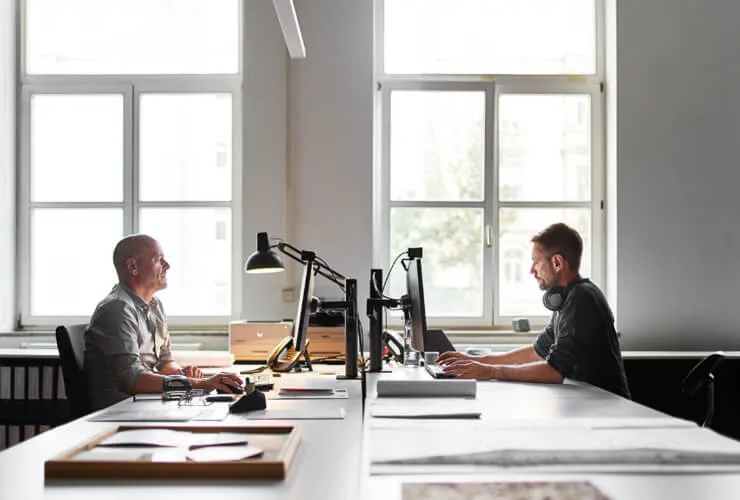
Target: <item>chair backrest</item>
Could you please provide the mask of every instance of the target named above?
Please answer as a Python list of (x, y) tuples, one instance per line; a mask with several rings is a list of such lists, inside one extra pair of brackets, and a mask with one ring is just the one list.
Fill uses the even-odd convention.
[(90, 406), (87, 379), (84, 369), (84, 356), (85, 346), (84, 335), (87, 325), (83, 324), (63, 325), (56, 328), (56, 339), (59, 352), (66, 394), (70, 404), (72, 418), (79, 418), (91, 412)]
[(691, 397), (695, 396), (705, 385), (706, 387), (706, 405), (704, 418), (701, 426), (708, 426), (711, 422), (714, 412), (714, 372), (725, 358), (725, 355), (721, 350), (708, 355), (704, 358), (692, 368), (682, 382), (681, 387), (682, 392)]

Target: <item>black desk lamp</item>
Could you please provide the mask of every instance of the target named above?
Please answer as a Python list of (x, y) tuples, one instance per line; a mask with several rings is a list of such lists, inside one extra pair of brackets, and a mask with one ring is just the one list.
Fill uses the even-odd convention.
[(284, 271), (284, 266), (282, 260), (272, 249), (277, 249), (283, 254), (304, 265), (311, 264), (316, 273), (326, 278), (341, 288), (346, 298), (342, 301), (325, 301), (321, 303), (314, 301), (316, 308), (323, 310), (345, 310), (345, 378), (358, 378), (358, 324), (359, 320), (357, 310), (357, 280), (345, 277), (331, 268), (324, 260), (316, 256), (314, 252), (297, 249), (285, 241), (278, 240), (272, 245), (267, 232), (259, 232), (257, 236), (257, 251), (251, 254), (246, 261), (244, 269), (246, 273), (271, 273)]

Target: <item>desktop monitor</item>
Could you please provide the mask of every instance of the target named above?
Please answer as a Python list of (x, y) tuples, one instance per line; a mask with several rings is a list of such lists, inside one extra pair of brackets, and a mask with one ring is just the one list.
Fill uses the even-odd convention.
[(304, 267), (303, 274), (300, 286), (297, 309), (293, 327), (293, 343), (295, 351), (299, 352), (305, 349), (313, 294), (315, 274), (315, 265), (313, 261), (309, 261)]
[(412, 334), (411, 345), (415, 350), (424, 352), (424, 338), (427, 330), (422, 273), (422, 267), (421, 258), (413, 258), (409, 260), (407, 270), (407, 292), (409, 303), (408, 314), (410, 321)]

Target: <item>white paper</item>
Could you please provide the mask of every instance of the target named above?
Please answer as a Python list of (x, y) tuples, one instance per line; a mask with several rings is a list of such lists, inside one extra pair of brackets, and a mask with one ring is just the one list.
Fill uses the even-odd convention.
[(185, 445), (190, 442), (192, 433), (188, 431), (179, 431), (167, 429), (133, 429), (118, 432), (100, 442), (97, 446), (152, 446), (175, 447)]
[(334, 409), (328, 409), (315, 408), (311, 409), (281, 410), (262, 410), (251, 412), (244, 414), (247, 419), (291, 420), (319, 420), (344, 419), (346, 413), (344, 408)]
[(437, 399), (435, 402), (426, 404), (401, 403), (391, 404), (373, 404), (370, 412), (372, 417), (381, 418), (433, 419), (469, 418), (473, 419), (480, 418), (482, 412), (477, 404), (466, 401), (462, 401), (453, 403), (448, 402), (440, 403)]
[(265, 394), (268, 400), (293, 399), (349, 399), (348, 390), (339, 388), (332, 391), (313, 391), (291, 392), (279, 392), (271, 391)]
[(371, 462), (390, 464), (457, 464), (507, 466), (532, 466), (566, 464), (599, 465), (618, 464), (651, 464), (674, 465), (699, 464), (740, 465), (740, 443), (722, 437), (709, 430), (697, 427), (649, 428), (611, 428), (593, 429), (583, 425), (555, 428), (551, 427), (503, 428), (481, 422), (472, 422), (465, 426), (418, 426), (416, 431), (408, 426), (372, 428), (371, 442)]
[(204, 408), (195, 406), (179, 407), (174, 407), (166, 409), (147, 407), (143, 402), (140, 408), (135, 409), (131, 408), (121, 409), (115, 408), (103, 411), (101, 414), (89, 418), (89, 421), (111, 421), (115, 422), (128, 421), (187, 421), (193, 419)]
[(263, 450), (254, 446), (221, 446), (217, 447), (204, 448), (188, 451), (187, 458), (193, 461), (202, 462), (225, 461), (236, 461), (259, 456), (263, 454)]
[(299, 374), (288, 374), (281, 377), (276, 383), (276, 387), (280, 392), (299, 391), (334, 391), (336, 387), (336, 375)]

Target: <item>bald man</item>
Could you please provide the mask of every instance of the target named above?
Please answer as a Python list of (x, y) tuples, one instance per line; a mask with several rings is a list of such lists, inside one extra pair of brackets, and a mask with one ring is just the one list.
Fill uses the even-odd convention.
[(115, 246), (113, 260), (119, 281), (105, 298), (98, 304), (85, 334), (85, 366), (92, 410), (101, 409), (124, 399), (133, 394), (162, 392), (165, 378), (169, 375), (186, 375), (194, 387), (208, 392), (215, 389), (228, 390), (228, 386), (241, 386), (242, 382), (238, 375), (230, 373), (221, 373), (210, 378), (204, 378), (202, 372), (196, 367), (178, 365), (172, 355), (166, 316), (161, 303), (153, 294), (167, 287), (167, 272), (170, 267), (158, 242), (150, 236), (138, 234), (125, 237)]

